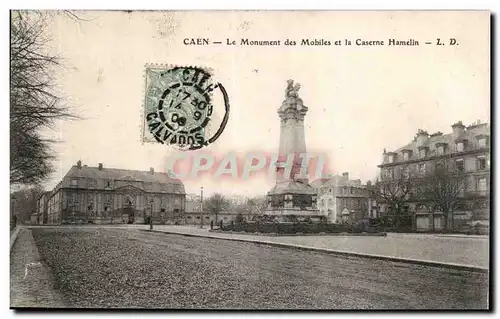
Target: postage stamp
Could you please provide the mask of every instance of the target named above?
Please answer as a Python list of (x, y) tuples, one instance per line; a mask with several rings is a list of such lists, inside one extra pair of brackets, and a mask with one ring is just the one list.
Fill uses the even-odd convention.
[[(229, 117), (229, 101), (227, 93), (222, 84), (215, 81), (210, 69), (191, 66), (146, 65), (144, 116), (142, 132), (143, 142), (156, 142), (182, 150), (196, 150), (215, 142), (223, 132)], [(213, 136), (211, 133), (217, 125), (213, 120), (213, 113), (221, 110), (225, 113)], [(224, 105), (214, 105), (214, 94), (221, 94)]]

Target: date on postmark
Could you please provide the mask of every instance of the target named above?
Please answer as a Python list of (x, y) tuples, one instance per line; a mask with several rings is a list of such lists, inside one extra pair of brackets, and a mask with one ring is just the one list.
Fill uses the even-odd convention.
[[(229, 117), (229, 101), (227, 93), (221, 83), (215, 82), (210, 71), (201, 67), (164, 66), (152, 65), (146, 67), (146, 84), (144, 110), (144, 123), (142, 131), (143, 142), (156, 142), (183, 150), (196, 150), (215, 142), (223, 132)], [(214, 113), (224, 111), (219, 123), (214, 124)], [(211, 132), (214, 127), (218, 127), (213, 136)]]

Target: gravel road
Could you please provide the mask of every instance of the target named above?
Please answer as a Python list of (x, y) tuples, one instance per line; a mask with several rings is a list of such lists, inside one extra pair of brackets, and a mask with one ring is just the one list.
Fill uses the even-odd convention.
[(165, 308), (254, 309), (483, 309), (487, 307), (488, 289), (488, 275), (463, 271), (358, 258), (339, 257), (326, 254), (221, 240), (152, 233), (129, 229), (66, 228), (52, 229), (35, 228), (32, 232), (39, 250), (41, 261), (51, 267), (54, 273), (56, 288), (62, 293), (66, 304), (74, 307)]

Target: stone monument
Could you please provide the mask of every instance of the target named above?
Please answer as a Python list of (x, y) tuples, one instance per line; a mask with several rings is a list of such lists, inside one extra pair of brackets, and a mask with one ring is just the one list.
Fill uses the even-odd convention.
[(306, 174), (300, 174), (303, 161), (305, 161), (301, 171), (304, 173), (308, 170), (303, 168), (307, 166), (307, 159), (300, 155), (306, 153), (306, 148), (304, 126), (304, 119), (308, 109), (304, 104), (298, 93), (301, 86), (298, 83), (294, 85), (294, 80), (288, 80), (287, 87), (285, 93), (285, 99), (278, 111), (281, 122), (280, 131), (280, 141), (278, 157), (276, 164), (276, 185), (268, 192), (267, 199), (267, 206), (265, 214), (273, 217), (279, 221), (285, 221), (304, 220), (309, 217), (313, 220), (319, 220), (320, 214), (317, 205), (317, 195), (313, 187), (309, 185), (307, 176)]

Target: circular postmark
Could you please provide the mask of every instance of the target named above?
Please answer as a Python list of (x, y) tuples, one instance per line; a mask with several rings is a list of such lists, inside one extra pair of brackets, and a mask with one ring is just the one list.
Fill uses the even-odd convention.
[[(214, 82), (212, 76), (208, 71), (198, 67), (174, 67), (172, 68), (147, 68), (146, 86), (145, 123), (149, 132), (157, 142), (175, 147), (182, 150), (193, 150), (201, 148), (215, 142), (222, 133), (227, 123), (229, 114), (229, 105), (228, 96), (222, 84)], [(213, 119), (214, 109), (213, 96), (216, 91), (221, 93), (224, 103), (224, 115), (218, 129), (214, 135), (209, 137), (210, 125)]]

